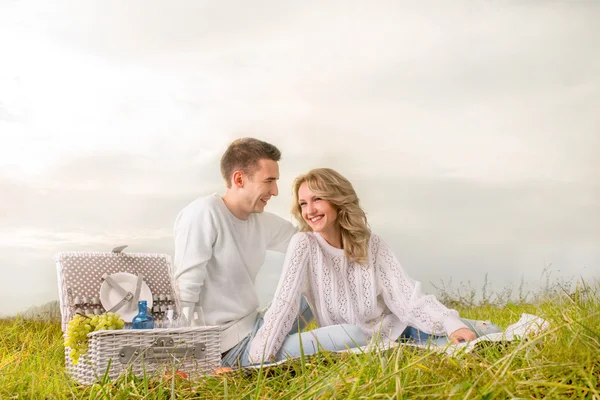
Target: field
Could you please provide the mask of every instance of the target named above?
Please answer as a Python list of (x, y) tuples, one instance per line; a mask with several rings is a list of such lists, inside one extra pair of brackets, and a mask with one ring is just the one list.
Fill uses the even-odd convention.
[(523, 312), (538, 315), (551, 323), (551, 328), (537, 337), (512, 343), (507, 347), (491, 347), (457, 357), (451, 357), (419, 349), (399, 348), (384, 353), (352, 354), (323, 354), (261, 372), (236, 371), (193, 382), (178, 377), (170, 378), (148, 376), (140, 378), (125, 376), (116, 381), (99, 383), (88, 387), (77, 385), (65, 375), (61, 329), (58, 322), (35, 321), (22, 318), (0, 320), (0, 399), (24, 398), (43, 399), (84, 398), (88, 399), (223, 398), (275, 399), (312, 398), (466, 398), (486, 399), (507, 398), (547, 398), (600, 399), (600, 305), (598, 289), (580, 284), (573, 290), (565, 290), (558, 286), (540, 296), (512, 301), (502, 301), (502, 295), (487, 297), (475, 304), (472, 297), (454, 297), (449, 292), (440, 297), (456, 309), (466, 318), (492, 320), (503, 328), (518, 320)]

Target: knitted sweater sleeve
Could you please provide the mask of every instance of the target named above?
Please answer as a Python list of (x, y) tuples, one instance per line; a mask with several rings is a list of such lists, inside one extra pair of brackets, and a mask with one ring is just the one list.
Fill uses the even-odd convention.
[(201, 288), (205, 281), (207, 265), (212, 256), (213, 248), (217, 233), (214, 219), (209, 209), (202, 209), (185, 212), (179, 215), (174, 225), (174, 239), (175, 243), (174, 256), (174, 274), (182, 306), (189, 306), (199, 301)]
[(310, 250), (308, 236), (304, 233), (297, 233), (291, 239), (286, 255), (282, 274), (272, 303), (264, 317), (264, 324), (257, 332), (249, 347), (249, 361), (255, 363), (268, 362), (274, 360), (298, 315), (301, 295), (306, 286), (306, 272)]
[(402, 321), (426, 333), (442, 336), (449, 335), (456, 330), (467, 326), (459, 319), (458, 311), (446, 308), (432, 295), (426, 295), (421, 292), (421, 284), (408, 276), (387, 244), (374, 234), (371, 239), (371, 246), (376, 266), (378, 283), (381, 288), (384, 301), (387, 307)]

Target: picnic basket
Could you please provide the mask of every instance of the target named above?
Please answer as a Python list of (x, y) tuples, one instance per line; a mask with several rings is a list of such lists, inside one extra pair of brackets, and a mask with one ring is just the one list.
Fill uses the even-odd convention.
[[(210, 326), (144, 329), (128, 329), (132, 324), (126, 323), (125, 329), (93, 331), (88, 334), (88, 351), (80, 357), (77, 365), (72, 362), (69, 348), (65, 346), (65, 362), (67, 373), (79, 383), (91, 384), (107, 376), (113, 380), (128, 370), (137, 376), (160, 376), (169, 371), (182, 371), (192, 380), (211, 373), (220, 366), (220, 327)], [(98, 300), (106, 276), (135, 275), (152, 292), (152, 298), (146, 299), (155, 306), (148, 309), (159, 319), (166, 307), (174, 310), (175, 317), (181, 311), (172, 275), (171, 259), (168, 255), (148, 253), (127, 253), (122, 251), (125, 246), (121, 246), (110, 252), (63, 252), (55, 255), (58, 277), (62, 330), (66, 333), (67, 324), (76, 313), (107, 312)]]

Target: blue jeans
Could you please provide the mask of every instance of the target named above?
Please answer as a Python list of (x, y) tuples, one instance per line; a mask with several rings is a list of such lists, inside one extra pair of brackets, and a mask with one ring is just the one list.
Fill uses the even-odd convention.
[[(354, 325), (342, 324), (340, 325), (333, 325), (306, 332), (289, 334), (283, 344), (282, 348), (276, 356), (276, 361), (300, 357), (303, 352), (305, 356), (316, 353), (320, 350), (341, 351), (350, 348), (365, 346), (370, 343), (370, 338), (361, 329)], [(408, 342), (422, 345), (429, 344), (436, 346), (443, 346), (447, 344), (449, 339), (447, 336), (438, 336), (425, 333), (409, 325), (399, 337), (398, 342), (402, 343)], [(479, 337), (493, 333), (502, 332), (501, 328), (489, 321), (480, 321), (465, 319), (460, 320)]]
[[(249, 347), (257, 332), (264, 323), (263, 315), (259, 313), (258, 317), (250, 334), (249, 334), (223, 356), (221, 363), (223, 367), (229, 367), (231, 368), (244, 367), (252, 364), (248, 361), (248, 355)], [(308, 324), (312, 321), (314, 317), (309, 305), (305, 298), (302, 296), (299, 311), (299, 316), (289, 332), (300, 332), (304, 330)], [(288, 337), (284, 342), (284, 346), (287, 341)]]
[[(299, 317), (293, 326), (276, 357), (276, 361), (281, 361), (291, 358), (299, 358), (302, 354), (307, 355), (316, 354), (319, 350), (340, 351), (367, 345), (370, 339), (361, 329), (354, 325), (346, 324), (328, 326), (305, 332), (301, 332), (314, 317), (306, 300), (302, 298), (299, 313)], [(251, 365), (248, 359), (249, 346), (257, 331), (263, 324), (263, 318), (260, 314), (251, 333), (229, 351), (222, 359), (222, 365), (233, 368)], [(409, 326), (403, 332), (398, 340), (400, 342), (410, 342), (418, 344), (430, 343), (437, 346), (444, 346), (448, 341), (448, 336), (438, 336), (427, 334)], [(502, 332), (501, 328), (491, 322), (461, 319), (478, 337), (491, 333)]]
[[(411, 326), (408, 326), (399, 337), (398, 342), (403, 343), (413, 343), (423, 345), (428, 343), (437, 346), (443, 346), (447, 344), (449, 340), (449, 336), (438, 336), (425, 333)], [(489, 334), (502, 332), (502, 329), (498, 326), (489, 321), (480, 321), (461, 318), (461, 321), (472, 331), (476, 334), (476, 337), (480, 337)]]

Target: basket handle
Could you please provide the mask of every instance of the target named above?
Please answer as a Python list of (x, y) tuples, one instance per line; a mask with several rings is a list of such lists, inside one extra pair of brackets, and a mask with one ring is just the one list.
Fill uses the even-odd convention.
[(205, 343), (202, 342), (189, 345), (175, 345), (173, 338), (169, 337), (160, 337), (155, 340), (151, 346), (144, 348), (140, 346), (125, 346), (119, 350), (119, 361), (123, 364), (127, 364), (132, 361), (142, 358), (147, 361), (159, 361), (169, 359), (178, 359), (187, 357), (191, 357), (199, 360), (207, 358), (207, 349)]

